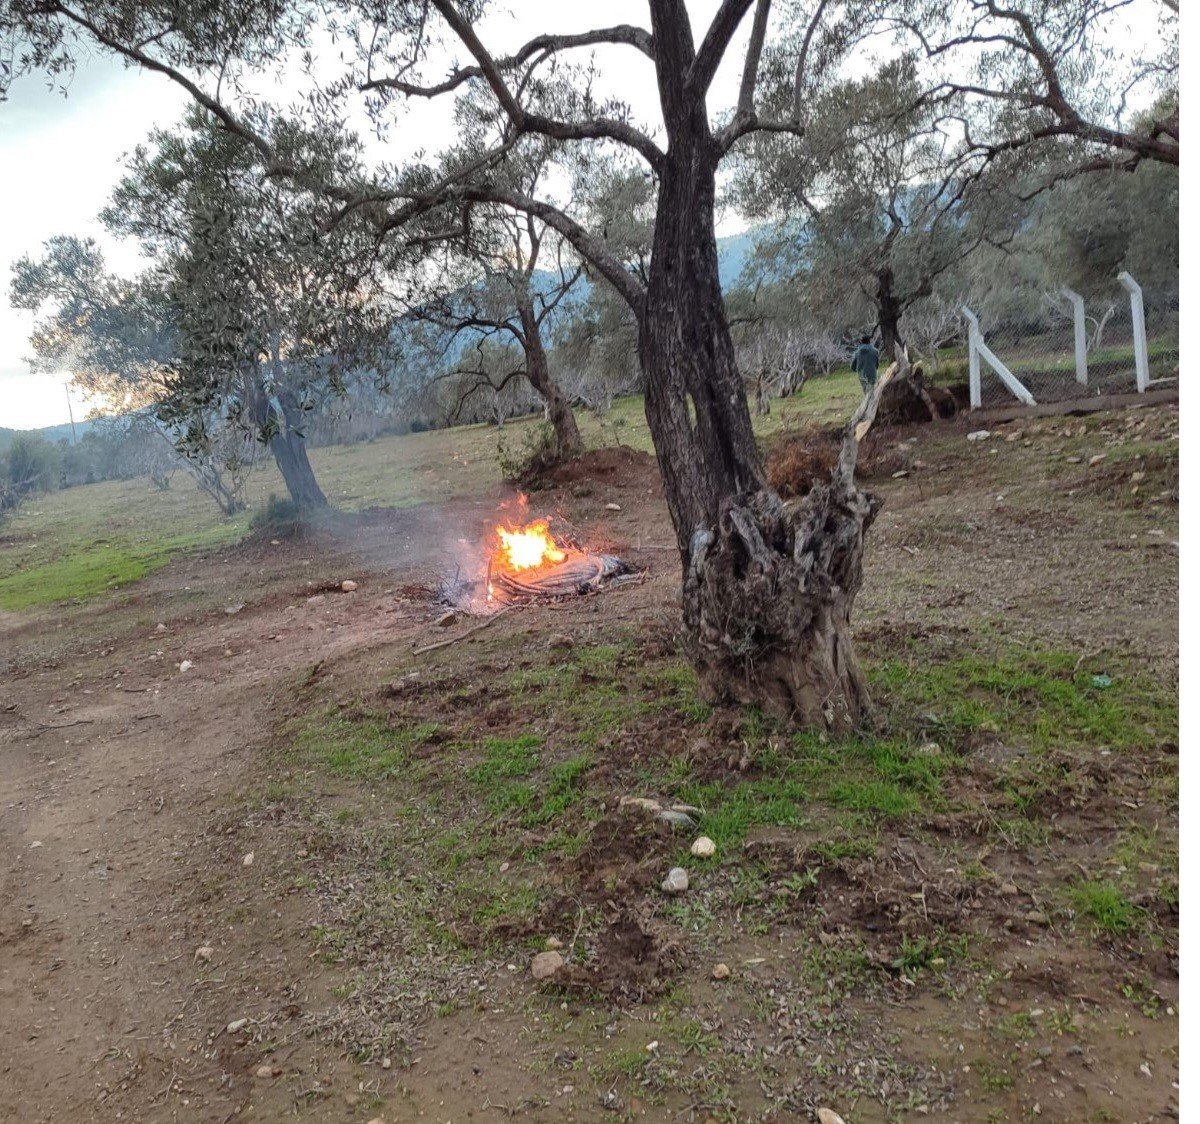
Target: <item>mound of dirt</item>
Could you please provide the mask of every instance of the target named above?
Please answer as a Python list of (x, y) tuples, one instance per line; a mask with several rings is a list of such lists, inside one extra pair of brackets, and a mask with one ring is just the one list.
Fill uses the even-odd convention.
[[(799, 498), (807, 494), (817, 481), (828, 481), (839, 456), (843, 435), (840, 427), (828, 428), (808, 427), (777, 441), (766, 455), (766, 470), (769, 483), (783, 499)], [(894, 438), (870, 432), (860, 445), (857, 474), (862, 479), (882, 478), (907, 465), (903, 453), (897, 449)]]
[(616, 446), (592, 450), (549, 469), (541, 478), (546, 486), (568, 486), (580, 483), (602, 482), (608, 485), (622, 486), (642, 483), (649, 477), (658, 475), (654, 457), (642, 451), (623, 446)]

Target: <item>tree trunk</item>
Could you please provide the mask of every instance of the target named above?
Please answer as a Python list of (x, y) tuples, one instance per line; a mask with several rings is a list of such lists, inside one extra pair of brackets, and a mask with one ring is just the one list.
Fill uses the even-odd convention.
[(896, 361), (899, 357), (902, 344), (899, 328), (900, 321), (903, 311), (900, 300), (894, 289), (894, 274), (890, 266), (885, 266), (877, 273), (877, 305), (879, 324), (881, 335), (881, 354), (888, 363)]
[(583, 442), (573, 410), (561, 389), (551, 375), (547, 355), (540, 335), (540, 326), (531, 304), (523, 301), (519, 308), (526, 362), (526, 374), (530, 383), (544, 400), (549, 421), (554, 431), (558, 456), (563, 459), (579, 456), (583, 449)]
[(300, 511), (328, 507), (328, 501), (317, 482), (309, 461), (305, 439), (285, 423), (277, 434), (271, 438), (270, 445), (271, 451), (293, 502)]
[[(269, 446), (293, 503), (301, 511), (327, 507), (328, 501), (317, 482), (309, 461), (305, 440), (299, 431), (304, 414), (288, 390), (277, 391), (277, 406), (270, 401), (256, 373), (247, 372), (243, 379), (254, 423), (270, 432)], [(276, 386), (282, 380), (277, 377)], [(279, 366), (276, 360), (277, 374)]]
[(786, 507), (766, 482), (752, 427), (745, 387), (736, 363), (719, 282), (714, 220), (716, 152), (704, 116), (703, 98), (697, 105), (676, 88), (671, 75), (686, 73), (691, 36), (668, 39), (679, 26), (664, 18), (655, 23), (656, 53), (670, 148), (662, 169), (653, 250), (638, 347), (646, 380), (646, 410), (683, 563), (684, 644), (706, 696), (713, 701), (754, 703), (812, 725), (846, 727), (862, 718), (870, 705), (865, 680), (855, 659), (848, 626), (861, 580), (862, 535), (877, 511), (873, 500), (853, 487), (853, 463), (831, 484), (818, 486), (798, 504)]

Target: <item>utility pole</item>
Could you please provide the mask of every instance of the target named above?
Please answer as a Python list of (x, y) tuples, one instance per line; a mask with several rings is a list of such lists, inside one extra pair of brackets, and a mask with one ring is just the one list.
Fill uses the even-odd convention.
[(73, 411), (69, 389), (69, 382), (64, 382), (64, 389), (66, 393), (72, 437), (71, 444), (73, 447), (77, 442), (75, 426), (73, 415)]

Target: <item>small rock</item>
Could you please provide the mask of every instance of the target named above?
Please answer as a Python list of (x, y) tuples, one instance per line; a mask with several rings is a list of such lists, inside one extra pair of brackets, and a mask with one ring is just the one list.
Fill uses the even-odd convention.
[(306, 604), (313, 605), (323, 603), (325, 600), (325, 596), (322, 592), (306, 598)]
[(235, 654), (232, 648), (226, 648), (224, 651), (224, 657), (231, 657)]
[(250, 1020), (247, 1018), (241, 1018), (230, 1022), (226, 1028), (228, 1033), (233, 1034), (238, 1032), (248, 1025)]
[(1091, 457), (1089, 461), (1089, 466), (1094, 466), (1098, 465), (1107, 459), (1107, 453), (1100, 453)]
[(665, 893), (672, 894), (681, 893), (689, 889), (689, 881), (687, 871), (680, 867), (673, 867), (661, 884), (661, 888)]
[(672, 811), (685, 813), (694, 816), (702, 815), (702, 809), (692, 805), (675, 803), (670, 806)]
[(282, 1070), (269, 1064), (265, 1064), (258, 1067), (256, 1071), (256, 1077), (261, 1078), (270, 1078), (279, 1076)]
[(968, 441), (973, 442), (977, 442), (985, 440), (991, 436), (990, 431), (984, 430), (972, 431), (966, 435)]
[(386, 1123), (383, 1117), (375, 1117), (368, 1121), (367, 1124), (386, 1124)]
[(819, 1124), (845, 1124), (844, 1120), (838, 1113), (831, 1109), (824, 1107), (819, 1107), (817, 1115)]
[(240, 603), (226, 607), (224, 611), (228, 615), (234, 615), (240, 612), (244, 607), (244, 603)]
[(689, 814), (668, 809), (660, 811), (656, 817), (660, 821), (668, 823), (674, 828), (693, 828), (697, 826), (696, 822)]
[(255, 857), (253, 852), (249, 852), (243, 857), (242, 864), (244, 867), (248, 867), (252, 865)]
[(573, 638), (566, 634), (559, 634), (552, 637), (549, 641), (550, 648), (568, 650), (573, 648), (575, 643)]
[(340, 587), (343, 592), (354, 592), (358, 587), (358, 583), (353, 580), (347, 579), (342, 581)]
[(194, 666), (193, 662), (185, 659), (177, 666), (180, 673), (185, 673)]
[(714, 841), (710, 838), (706, 836), (699, 836), (692, 844), (690, 850), (691, 854), (696, 857), (706, 858), (711, 857), (715, 854), (716, 848)]
[(904, 469), (896, 471), (892, 473), (892, 479), (898, 479), (907, 477), (909, 474), (908, 470)]
[(546, 939), (545, 944), (546, 949), (552, 951), (560, 950), (563, 946), (563, 942), (557, 937), (552, 936)]
[(458, 622), (458, 615), (455, 611), (450, 610), (438, 617), (435, 623), (438, 628), (447, 628)]
[(656, 814), (662, 811), (662, 807), (659, 802), (648, 798), (635, 797), (629, 796), (622, 796), (619, 801), (619, 807), (635, 807), (648, 812)]
[(715, 965), (712, 971), (712, 978), (715, 980), (723, 980), (728, 978), (731, 974), (731, 970), (728, 965), (722, 962)]
[(551, 978), (563, 967), (564, 961), (562, 955), (557, 951), (552, 950), (537, 954), (532, 960), (531, 971), (535, 980), (543, 980)]
[(1047, 914), (1041, 911), (1034, 910), (1027, 913), (1026, 918), (1031, 924), (1046, 925), (1050, 922)]
[(30, 848), (33, 849), (41, 848), (43, 845), (42, 841), (38, 840), (30, 842)]
[(1002, 895), (1011, 896), (1018, 894), (1020, 889), (1012, 882), (1004, 882), (999, 886), (999, 891)]
[(202, 961), (207, 962), (211, 960), (214, 953), (213, 947), (209, 946), (201, 946), (196, 949), (194, 956), (194, 961)]
[(162, 622), (158, 622), (155, 627), (154, 631), (157, 633), (163, 633), (167, 632), (167, 626)]
[(392, 1065), (392, 1061), (389, 1057), (385, 1057), (381, 1059), (380, 1064), (383, 1069), (390, 1069)]
[(610, 502), (605, 505), (607, 511), (612, 511), (617, 512), (621, 511), (621, 506), (614, 502)]

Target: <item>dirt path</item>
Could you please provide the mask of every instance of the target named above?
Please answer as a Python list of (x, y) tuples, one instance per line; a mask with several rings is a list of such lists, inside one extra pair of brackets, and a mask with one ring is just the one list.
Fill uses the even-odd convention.
[[(223, 1119), (248, 1102), (253, 1055), (221, 1028), (245, 1011), (260, 1017), (264, 1002), (295, 969), (280, 949), (292, 939), (283, 910), (248, 907), (238, 912), (202, 881), (221, 882), (229, 873), (204, 869), (219, 855), (240, 868), (242, 855), (221, 856), (220, 841), (196, 837), (224, 809), (241, 771), (254, 765), (253, 745), (265, 734), (271, 697), (323, 660), (395, 639), (395, 606), (383, 588), (329, 596), (328, 604), (309, 605), (297, 558), (272, 566), (271, 582), (297, 576), (292, 596), (268, 596), (230, 616), (221, 606), (172, 622), (161, 632), (127, 611), (116, 635), (104, 614), (92, 614), (47, 657), (43, 629), (9, 621), (6, 645), (23, 646), (36, 673), (9, 676), (0, 717), (0, 836), (5, 857), (0, 899), (0, 1118), (24, 1121), (62, 1119)], [(220, 602), (256, 569), (248, 566), (223, 578), (208, 572), (209, 600)], [(253, 903), (254, 864), (237, 870), (231, 882)], [(223, 964), (218, 973), (196, 955), (200, 947), (214, 947)], [(153, 603), (165, 590), (147, 589), (137, 600)], [(186, 657), (195, 665), (181, 674), (177, 664)], [(187, 567), (171, 575), (187, 582)]]

